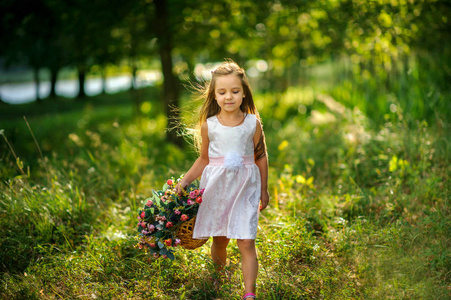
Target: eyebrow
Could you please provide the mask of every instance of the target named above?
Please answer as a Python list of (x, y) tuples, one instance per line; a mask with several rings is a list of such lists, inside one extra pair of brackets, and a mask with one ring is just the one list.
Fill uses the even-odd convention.
[[(234, 87), (231, 89), (241, 89), (241, 87), (240, 87), (236, 86), (238, 87)], [(227, 88), (217, 88), (217, 90), (224, 90)]]

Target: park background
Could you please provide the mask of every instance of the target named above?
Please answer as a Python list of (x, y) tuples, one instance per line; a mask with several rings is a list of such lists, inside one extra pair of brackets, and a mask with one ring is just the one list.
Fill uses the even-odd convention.
[[(270, 207), (261, 214), (257, 243), (260, 262), (258, 293), (260, 299), (449, 299), (451, 295), (450, 158), (451, 2), (430, 0), (242, 1), (227, 0), (207, 1), (150, 0), (132, 1), (80, 0), (72, 1), (2, 1), (0, 5), (0, 97), (0, 299), (238, 299), (243, 292), (238, 249), (233, 242), (229, 247), (229, 281), (216, 291), (210, 279), (213, 268), (207, 246), (194, 251), (178, 250), (175, 261), (150, 259), (135, 247), (136, 215), (144, 200), (171, 176), (176, 178), (187, 170), (197, 156), (190, 143), (177, 135), (177, 130), (167, 131), (168, 121), (180, 117), (186, 122), (192, 121), (196, 109), (190, 85), (207, 80), (209, 71), (226, 58), (232, 58), (247, 70), (266, 134), (270, 166)], [(18, 84), (26, 84), (34, 90), (15, 105), (5, 92)], [(77, 84), (70, 95), (58, 92), (58, 85), (67, 80)], [(120, 91), (107, 81), (122, 76), (130, 84)], [(89, 79), (98, 82), (94, 92), (85, 92)], [(180, 107), (177, 115), (169, 106)]]

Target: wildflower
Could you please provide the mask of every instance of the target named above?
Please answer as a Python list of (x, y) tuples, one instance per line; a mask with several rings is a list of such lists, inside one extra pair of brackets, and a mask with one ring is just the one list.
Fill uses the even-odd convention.
[(165, 216), (161, 216), (160, 218), (162, 221), (166, 221), (166, 217)]
[(177, 238), (175, 241), (175, 244), (178, 245), (181, 243), (181, 240)]
[(151, 200), (148, 200), (146, 204), (146, 206), (151, 207), (153, 203)]
[(188, 199), (187, 202), (188, 205), (192, 205), (196, 203), (197, 202), (190, 200), (192, 199)]
[(171, 186), (173, 184), (173, 180), (172, 179), (168, 179), (167, 182), (167, 184)]
[(138, 244), (138, 248), (141, 249), (143, 249), (143, 245), (142, 244)]
[(180, 210), (176, 209), (175, 211), (174, 209), (174, 213), (177, 215), (180, 215), (181, 214)]
[(154, 253), (153, 255), (155, 258), (159, 258), (159, 257), (158, 253)]
[(172, 239), (169, 238), (169, 239), (164, 240), (164, 244), (167, 246), (171, 246), (172, 244)]
[(193, 199), (197, 198), (196, 197), (196, 195), (195, 191), (191, 191), (189, 194), (189, 197)]
[(153, 224), (149, 224), (148, 226), (148, 230), (151, 232), (155, 230), (155, 226)]
[(202, 202), (202, 197), (197, 197), (196, 199), (196, 203), (201, 204)]
[(168, 257), (166, 256), (168, 255), (164, 254), (161, 256), (165, 259)]
[(166, 228), (170, 228), (173, 227), (173, 223), (171, 222), (167, 222), (166, 224)]
[(146, 223), (145, 222), (141, 222), (141, 226), (142, 228), (146, 228)]
[(161, 199), (162, 202), (165, 202), (167, 200), (167, 196), (162, 196)]
[(145, 211), (142, 211), (140, 215), (140, 216), (143, 220), (145, 217)]
[(189, 217), (186, 215), (184, 213), (181, 217), (181, 220), (184, 221), (188, 220)]
[(205, 188), (200, 190), (200, 193), (202, 196), (205, 190)]
[(141, 230), (143, 231), (141, 233), (145, 235), (147, 235), (149, 232), (145, 230)]

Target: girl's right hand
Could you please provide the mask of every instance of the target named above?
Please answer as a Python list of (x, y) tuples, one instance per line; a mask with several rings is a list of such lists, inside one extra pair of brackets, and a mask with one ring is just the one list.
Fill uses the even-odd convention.
[(175, 190), (176, 188), (176, 193), (180, 196), (182, 193), (186, 188), (189, 184), (186, 184), (183, 179), (176, 185)]

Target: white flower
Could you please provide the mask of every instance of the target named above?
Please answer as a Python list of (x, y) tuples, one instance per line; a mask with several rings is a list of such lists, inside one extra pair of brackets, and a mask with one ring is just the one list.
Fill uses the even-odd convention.
[(244, 159), (243, 158), (238, 152), (234, 151), (227, 153), (224, 159), (224, 167), (228, 169), (234, 170), (238, 170), (239, 168), (243, 167), (243, 163)]

